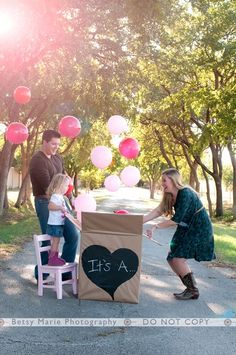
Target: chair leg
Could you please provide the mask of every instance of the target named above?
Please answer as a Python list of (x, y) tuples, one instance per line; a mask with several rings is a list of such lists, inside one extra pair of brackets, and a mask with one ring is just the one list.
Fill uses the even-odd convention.
[(38, 272), (38, 294), (39, 296), (43, 296), (43, 275), (41, 270), (39, 271)]
[(62, 276), (61, 272), (58, 271), (56, 274), (56, 287), (57, 299), (62, 299)]
[(57, 273), (55, 272), (53, 276), (54, 280), (54, 287), (53, 289), (56, 293), (57, 291), (56, 287), (57, 283)]
[(72, 284), (73, 294), (77, 295), (76, 294), (78, 293), (77, 280), (77, 272), (76, 267), (75, 267), (72, 272), (72, 281), (73, 279)]

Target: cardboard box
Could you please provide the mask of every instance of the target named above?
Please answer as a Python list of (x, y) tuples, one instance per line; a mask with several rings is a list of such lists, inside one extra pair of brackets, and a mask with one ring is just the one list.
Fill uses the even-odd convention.
[(82, 227), (80, 249), (79, 278), (79, 299), (93, 300), (114, 301), (133, 303), (138, 303), (139, 298), (141, 260), (143, 217), (143, 215), (123, 215), (104, 213), (100, 213), (82, 212)]

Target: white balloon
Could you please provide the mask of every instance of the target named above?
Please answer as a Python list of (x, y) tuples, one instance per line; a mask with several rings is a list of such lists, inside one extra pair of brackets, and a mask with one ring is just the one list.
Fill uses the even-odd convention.
[(6, 129), (7, 129), (7, 126), (5, 124), (1, 123), (0, 124), (0, 135), (5, 133)]
[(108, 128), (108, 129), (111, 134), (118, 135), (122, 133), (127, 131), (128, 129), (128, 125), (126, 119), (123, 117), (118, 115), (114, 115), (110, 117), (107, 124)]
[(84, 211), (85, 212), (92, 212), (96, 210), (96, 201), (91, 195), (87, 193), (84, 193), (79, 195), (75, 198), (74, 202), (75, 210), (78, 212)]
[(118, 190), (121, 184), (120, 178), (118, 176), (114, 175), (110, 175), (108, 176), (107, 176), (104, 183), (105, 187), (108, 191), (114, 192)]
[(101, 169), (103, 169), (110, 165), (112, 161), (112, 153), (110, 149), (108, 147), (104, 146), (97, 146), (91, 151), (91, 155), (90, 155), (92, 163), (98, 168)]
[(126, 166), (122, 171), (120, 175), (121, 180), (125, 185), (130, 187), (134, 186), (139, 182), (140, 178), (141, 178), (139, 169), (137, 167), (131, 166)]

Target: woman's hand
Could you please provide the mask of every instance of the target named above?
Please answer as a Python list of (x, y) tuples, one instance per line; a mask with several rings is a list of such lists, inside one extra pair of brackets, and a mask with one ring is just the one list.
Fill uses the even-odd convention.
[(149, 229), (146, 230), (146, 233), (149, 239), (152, 239), (153, 237), (154, 231), (156, 230), (157, 226), (158, 225), (155, 225)]

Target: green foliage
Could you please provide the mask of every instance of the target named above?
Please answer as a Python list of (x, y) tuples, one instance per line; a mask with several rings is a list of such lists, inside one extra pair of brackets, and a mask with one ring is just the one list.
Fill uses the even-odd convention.
[(157, 182), (161, 175), (161, 171), (167, 167), (164, 160), (162, 156), (159, 148), (155, 141), (154, 136), (152, 131), (146, 127), (142, 130), (142, 134), (139, 134), (139, 141), (141, 145), (141, 151), (140, 155), (138, 159), (138, 163), (140, 167), (141, 173), (143, 180), (147, 180), (150, 182), (152, 181)]
[(223, 179), (226, 189), (232, 191), (233, 189), (233, 170), (231, 166), (226, 166), (225, 168), (224, 166), (223, 173)]
[(104, 173), (100, 171), (100, 170), (96, 168), (91, 166), (91, 164), (88, 164), (87, 168), (85, 167), (80, 171), (79, 176), (81, 187), (86, 189), (89, 190), (93, 190), (93, 189), (102, 187), (104, 180)]

